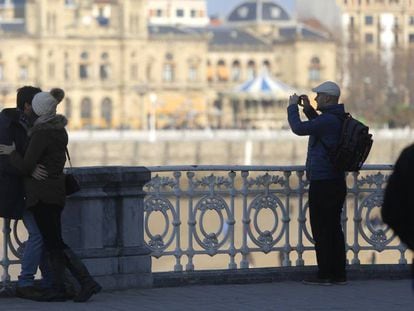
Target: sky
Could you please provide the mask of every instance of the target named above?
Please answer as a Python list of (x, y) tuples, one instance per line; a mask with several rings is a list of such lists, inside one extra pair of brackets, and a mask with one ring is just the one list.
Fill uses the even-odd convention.
[[(246, 1), (247, 0), (207, 0), (207, 4), (208, 12), (209, 15), (219, 15), (220, 17), (224, 17), (228, 15), (232, 9), (233, 9), (238, 5)], [(277, 3), (290, 12), (293, 8), (295, 0), (273, 0), (273, 2)]]

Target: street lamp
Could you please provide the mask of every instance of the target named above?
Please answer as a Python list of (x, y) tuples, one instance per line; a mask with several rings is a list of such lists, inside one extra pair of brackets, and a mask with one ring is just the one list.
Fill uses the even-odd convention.
[(157, 95), (154, 93), (150, 93), (149, 97), (151, 105), (149, 128), (150, 132), (149, 133), (149, 140), (152, 142), (156, 140), (156, 113)]

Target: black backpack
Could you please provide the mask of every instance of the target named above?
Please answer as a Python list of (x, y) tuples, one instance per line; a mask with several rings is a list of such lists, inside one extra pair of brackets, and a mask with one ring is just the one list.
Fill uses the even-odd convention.
[(329, 149), (324, 142), (320, 140), (322, 144), (328, 152), (329, 157), (334, 167), (340, 171), (353, 171), (355, 172), (360, 170), (370, 151), (373, 143), (372, 134), (369, 133), (369, 128), (361, 122), (353, 118), (349, 113), (341, 114), (343, 115), (334, 114), (343, 121), (341, 136), (338, 144), (334, 149)]

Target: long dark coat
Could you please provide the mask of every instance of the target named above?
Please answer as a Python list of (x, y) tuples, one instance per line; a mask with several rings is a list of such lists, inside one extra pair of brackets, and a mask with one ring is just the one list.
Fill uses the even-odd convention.
[[(25, 193), (22, 173), (11, 164), (9, 156), (5, 155), (0, 155), (0, 217), (15, 219), (20, 219), (22, 216), (25, 204)], [(16, 150), (18, 154), (23, 155), (27, 144), (27, 132), (25, 126), (20, 120), (21, 112), (14, 108), (8, 108), (1, 111), (0, 116), (0, 144), (10, 145), (14, 142), (16, 146)]]

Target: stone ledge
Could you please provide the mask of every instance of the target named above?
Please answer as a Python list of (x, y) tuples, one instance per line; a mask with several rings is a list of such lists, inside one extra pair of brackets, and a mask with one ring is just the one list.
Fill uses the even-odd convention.
[[(314, 275), (316, 268), (315, 266), (307, 266), (305, 267), (289, 267), (267, 268), (242, 269), (234, 270), (217, 270), (186, 272), (163, 272), (153, 273), (153, 287), (171, 287), (191, 285), (207, 285), (230, 284), (243, 284), (290, 281), (300, 281), (304, 278)], [(380, 279), (384, 280), (397, 279), (409, 279), (411, 276), (412, 265), (360, 265), (358, 266), (348, 266), (347, 271), (349, 280), (365, 280)]]

